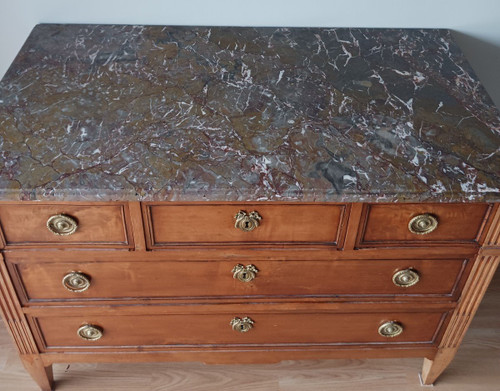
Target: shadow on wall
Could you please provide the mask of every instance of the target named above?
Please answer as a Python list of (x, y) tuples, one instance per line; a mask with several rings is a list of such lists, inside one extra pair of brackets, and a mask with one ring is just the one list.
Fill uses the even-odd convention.
[(479, 78), (499, 110), (500, 108), (500, 47), (492, 43), (481, 40), (477, 38), (457, 31), (453, 31), (453, 35)]

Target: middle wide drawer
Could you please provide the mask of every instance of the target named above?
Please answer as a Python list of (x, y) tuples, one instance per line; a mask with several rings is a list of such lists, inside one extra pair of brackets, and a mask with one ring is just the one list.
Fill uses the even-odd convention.
[(328, 297), (351, 296), (390, 296), (407, 297), (422, 296), (456, 298), (464, 277), (468, 272), (471, 263), (466, 259), (396, 260), (341, 260), (319, 261), (250, 261), (244, 264), (232, 261), (165, 261), (41, 262), (34, 262), (24, 258), (6, 256), (7, 263), (22, 302), (59, 301), (115, 300), (136, 298), (173, 299), (245, 297)]

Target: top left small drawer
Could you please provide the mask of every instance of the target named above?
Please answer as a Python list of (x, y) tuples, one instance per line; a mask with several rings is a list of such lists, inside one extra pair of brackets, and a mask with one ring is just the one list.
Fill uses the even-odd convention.
[(131, 232), (128, 227), (130, 221), (127, 203), (93, 203), (89, 204), (81, 203), (70, 204), (22, 202), (13, 204), (12, 203), (0, 204), (0, 223), (3, 234), (3, 240), (6, 248), (55, 247), (82, 248), (129, 248), (133, 246)]

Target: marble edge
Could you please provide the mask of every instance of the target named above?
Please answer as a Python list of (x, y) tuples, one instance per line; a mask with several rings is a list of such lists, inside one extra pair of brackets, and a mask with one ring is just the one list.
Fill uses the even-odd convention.
[(37, 190), (28, 191), (0, 190), (0, 202), (26, 201), (51, 202), (122, 202), (137, 201), (146, 202), (150, 201), (187, 202), (277, 202), (277, 201), (294, 203), (307, 202), (364, 202), (373, 203), (377, 202), (418, 203), (473, 203), (486, 202), (493, 203), (500, 202), (500, 192), (478, 192), (460, 193), (442, 192), (433, 194), (426, 192), (422, 193), (402, 192), (381, 194), (377, 193), (344, 193), (340, 195), (334, 192), (329, 194), (322, 190), (317, 191), (313, 190), (299, 192), (285, 196), (277, 195), (266, 196), (262, 195), (246, 196), (237, 192), (233, 188), (228, 192), (222, 189), (202, 191), (198, 190), (192, 192), (186, 191), (180, 194), (174, 190), (168, 191), (164, 190), (155, 193), (141, 194), (135, 191), (120, 191), (105, 189), (55, 191), (49, 190), (45, 192)]

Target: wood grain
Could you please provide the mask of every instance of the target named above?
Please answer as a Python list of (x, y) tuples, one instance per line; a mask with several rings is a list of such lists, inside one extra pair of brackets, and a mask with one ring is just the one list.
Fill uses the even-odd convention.
[[(68, 361), (185, 361), (257, 363), (278, 361), (284, 359), (393, 357), (426, 356), (422, 377), (427, 384), (438, 376), (453, 358), (498, 262), (498, 237), (496, 215), (491, 218), (492, 204), (372, 205), (364, 210), (361, 205), (266, 203), (217, 204), (195, 203), (134, 203), (130, 205), (95, 204), (95, 209), (83, 204), (24, 204), (18, 208), (25, 212), (20, 221), (44, 221), (50, 208), (64, 208), (80, 222), (87, 220), (86, 230), (78, 231), (82, 238), (62, 244), (44, 238), (48, 231), (24, 232), (14, 225), (15, 208), (0, 204), (0, 219), (15, 229), (5, 236), (8, 270), (2, 265), (7, 291), (3, 293), (23, 322), (21, 331), (37, 342), (32, 351), (23, 349), (22, 361), (42, 389), (52, 388), (51, 364)], [(91, 275), (94, 290), (84, 293), (90, 300), (74, 300), (69, 292), (61, 293), (61, 277), (73, 269)], [(425, 212), (437, 215), (441, 225), (431, 236), (408, 237), (407, 222), (413, 215)], [(420, 268), (422, 280), (404, 300), (391, 280), (392, 274), (403, 267)], [(247, 211), (256, 210), (264, 217), (261, 226), (253, 232), (242, 232), (234, 228), (234, 208)], [(233, 279), (230, 269), (237, 263), (255, 263), (260, 272), (257, 280), (245, 285)], [(104, 338), (90, 344), (78, 338), (76, 331), (84, 322), (104, 327)], [(377, 329), (384, 321), (400, 321), (405, 329), (401, 336), (389, 340), (378, 335)], [(230, 329), (229, 319), (250, 316), (256, 323), (254, 329), (242, 335)], [(116, 251), (119, 247), (106, 242), (109, 228), (99, 227), (100, 217), (112, 226), (111, 235), (123, 229), (124, 247), (133, 251)], [(97, 211), (121, 208), (121, 223)], [(362, 237), (373, 248), (359, 249), (356, 243)], [(19, 330), (7, 321), (15, 339)], [(78, 251), (78, 247), (94, 247), (96, 251)], [(42, 250), (35, 252), (22, 249), (30, 246)], [(484, 242), (487, 250), (480, 250), (477, 245)], [(172, 249), (168, 251), (146, 251), (149, 249)], [(65, 249), (47, 251), (51, 246)], [(48, 353), (37, 356), (38, 349)], [(472, 261), (479, 250), (481, 257)], [(458, 299), (466, 281), (464, 294)]]
[(50, 250), (38, 251), (36, 257), (31, 256), (33, 252), (25, 250), (9, 251), (7, 255), (10, 260), (16, 263), (27, 263), (50, 262), (56, 259), (68, 261), (75, 261), (84, 260), (88, 262), (133, 262), (138, 260), (159, 261), (181, 261), (185, 262), (231, 260), (241, 263), (249, 261), (325, 261), (348, 260), (389, 260), (441, 259), (474, 258), (478, 252), (477, 248), (443, 247), (421, 248), (385, 248), (339, 251), (323, 247), (319, 248), (264, 248), (240, 247), (226, 247), (204, 248), (195, 249), (191, 248), (180, 251), (150, 251), (146, 252), (132, 251), (122, 251), (118, 252), (105, 250), (83, 252), (71, 249), (66, 249), (62, 252), (57, 250)]
[(2, 254), (0, 254), (0, 312), (10, 334), (14, 341), (21, 360), (26, 370), (42, 391), (51, 391), (53, 388), (53, 378), (52, 365), (42, 363), (37, 346), (25, 316), (21, 310), (21, 306), (15, 294), (14, 289), (8, 276), (7, 271)]
[[(268, 244), (291, 244), (295, 245), (313, 243), (336, 246), (339, 242), (347, 206), (343, 204), (305, 204), (301, 203), (277, 205), (267, 204), (230, 204), (226, 205), (208, 204), (144, 203), (143, 209), (148, 234), (148, 244), (150, 248), (157, 249), (175, 245), (201, 245), (230, 243), (249, 244), (263, 243)], [(258, 227), (250, 232), (244, 232), (234, 227), (235, 215), (240, 209), (246, 212), (257, 211), (262, 218)]]
[[(431, 359), (425, 357), (422, 370), (422, 380), (424, 384), (432, 384), (443, 372), (452, 361), (457, 351), (490, 283), (500, 262), (500, 250), (496, 249), (493, 254), (483, 255), (481, 251), (475, 261), (457, 306), (453, 312), (450, 321), (438, 347), (438, 351), (435, 357)], [(486, 237), (486, 243), (490, 246), (497, 246), (499, 238), (497, 234), (500, 211), (497, 207), (495, 214), (492, 218), (493, 222), (489, 227)]]
[[(277, 347), (283, 345), (298, 344), (306, 348), (317, 344), (335, 346), (345, 344), (386, 344), (388, 347), (405, 343), (432, 343), (446, 313), (424, 312), (401, 313), (325, 314), (304, 314), (300, 313), (278, 314), (271, 313), (263, 314), (249, 312), (242, 308), (239, 313), (229, 314), (167, 315), (115, 316), (111, 317), (102, 315), (88, 316), (40, 317), (36, 319), (48, 350), (71, 350), (81, 347), (88, 350), (104, 346), (148, 349), (148, 347), (215, 347), (214, 345), (239, 346), (243, 353), (245, 346), (254, 345)], [(76, 332), (81, 325), (87, 323), (100, 326), (104, 331), (103, 337), (96, 341), (85, 341), (78, 337)], [(378, 333), (378, 327), (385, 322), (394, 320), (402, 324), (404, 329), (402, 334), (393, 338), (382, 337)], [(230, 321), (236, 316), (241, 318), (249, 316), (255, 323), (254, 327), (246, 333), (235, 332), (230, 326)]]
[(0, 312), (5, 323), (13, 339), (20, 354), (37, 354), (38, 350), (28, 325), (13, 287), (9, 278), (2, 254), (0, 254)]
[[(212, 298), (243, 297), (255, 299), (266, 297), (312, 297), (329, 296), (333, 298), (341, 296), (362, 297), (367, 295), (385, 298), (395, 296), (408, 299), (422, 298), (433, 299), (437, 297), (452, 298), (456, 293), (460, 280), (468, 269), (468, 260), (458, 259), (444, 260), (348, 260), (303, 262), (299, 261), (257, 261), (247, 260), (246, 264), (254, 265), (258, 271), (255, 279), (249, 282), (241, 282), (233, 277), (232, 269), (239, 262), (231, 261), (186, 261), (87, 262), (83, 261), (70, 263), (55, 258), (54, 262), (12, 263), (11, 275), (19, 277), (18, 297), (24, 297), (24, 302), (40, 305), (42, 301), (82, 301), (112, 299), (151, 298), (159, 299), (194, 298)], [(76, 293), (65, 289), (61, 283), (62, 278), (70, 271), (82, 272), (91, 279), (89, 290)], [(410, 268), (418, 273), (420, 280), (416, 285), (409, 287), (396, 286), (392, 280), (394, 272)], [(9, 254), (5, 256), (9, 262)]]
[(31, 375), (33, 379), (39, 386), (41, 391), (52, 391), (54, 387), (53, 369), (52, 365), (45, 365), (39, 355), (21, 355), (20, 357), (23, 364), (27, 372)]
[(495, 204), (493, 215), (494, 216), (490, 219), (490, 223), (488, 229), (486, 230), (486, 234), (484, 239), (483, 246), (485, 248), (499, 248), (500, 246), (500, 204)]
[[(387, 246), (391, 244), (402, 245), (414, 245), (459, 244), (476, 244), (480, 235), (487, 215), (492, 208), (491, 204), (366, 204), (362, 218), (363, 223), (359, 236), (359, 246)], [(438, 221), (438, 226), (433, 232), (423, 235), (414, 234), (409, 231), (408, 224), (413, 217), (426, 212), (437, 217)]]
[[(93, 204), (80, 203), (68, 204), (40, 203), (26, 203), (14, 205), (0, 203), (0, 221), (5, 239), (5, 248), (59, 247), (91, 247), (96, 248), (103, 247), (128, 248), (133, 245), (131, 233), (129, 227), (129, 215), (128, 208), (125, 203)], [(48, 230), (46, 224), (49, 217), (59, 214), (66, 214), (78, 221), (78, 227), (75, 233), (65, 236), (55, 235)]]
[[(274, 364), (232, 365), (206, 365), (199, 363), (124, 363), (114, 364), (102, 363), (54, 364), (54, 372), (58, 391), (113, 391), (117, 390), (182, 391), (323, 391), (331, 390), (342, 391), (384, 391), (391, 389), (410, 391), (423, 391), (418, 381), (416, 368), (420, 365), (421, 358), (399, 358), (395, 359), (357, 359), (286, 361)], [(498, 389), (498, 363), (500, 358), (500, 275), (499, 269), (454, 360), (443, 375), (437, 391), (494, 391)], [(5, 328), (0, 325), (0, 382), (2, 391), (38, 391), (37, 387), (22, 365)]]
[(453, 359), (478, 308), (484, 294), (497, 268), (500, 261), (500, 257), (487, 256), (478, 258), (471, 272), (458, 306), (453, 313), (447, 329), (440, 343), (436, 357), (433, 360), (425, 358), (422, 370), (422, 379), (424, 384), (433, 384), (435, 381), (447, 367)]
[(135, 251), (146, 251), (146, 244), (145, 231), (143, 222), (140, 202), (136, 201), (128, 202), (128, 207), (130, 212), (131, 232), (132, 230), (135, 246)]

